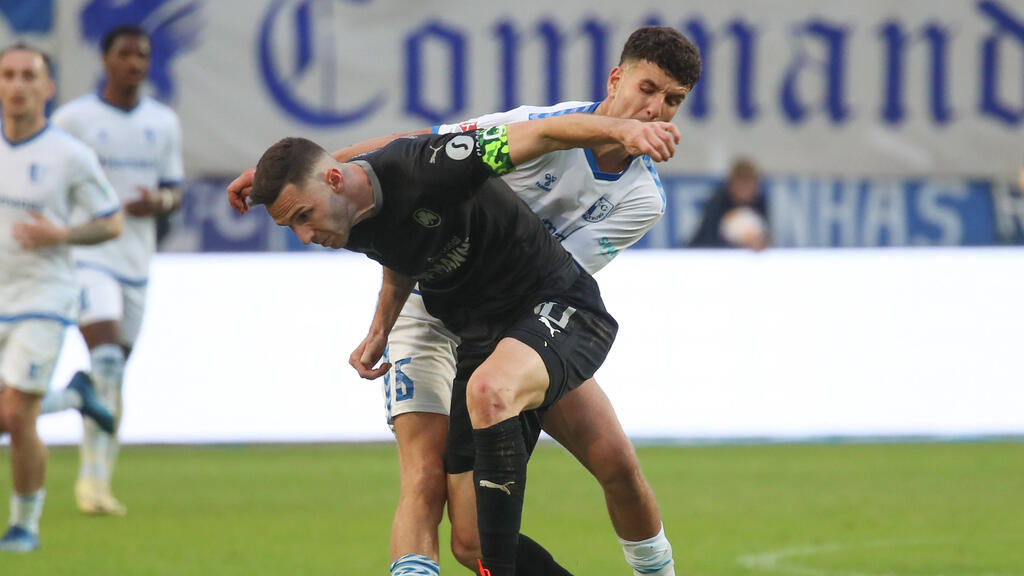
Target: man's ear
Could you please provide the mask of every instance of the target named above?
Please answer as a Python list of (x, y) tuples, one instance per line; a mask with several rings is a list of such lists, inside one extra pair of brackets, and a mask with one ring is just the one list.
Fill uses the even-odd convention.
[(622, 80), (623, 72), (623, 68), (620, 66), (616, 66), (610, 71), (607, 83), (607, 93), (609, 97), (613, 97), (616, 93)]
[(325, 171), (325, 182), (336, 192), (340, 192), (344, 187), (344, 176), (341, 170), (337, 166), (332, 166)]

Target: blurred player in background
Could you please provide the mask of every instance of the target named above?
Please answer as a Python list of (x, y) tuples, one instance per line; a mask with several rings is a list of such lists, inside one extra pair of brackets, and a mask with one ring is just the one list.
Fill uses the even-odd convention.
[[(443, 457), (459, 339), (426, 311), (421, 297), (414, 291), (389, 336), (384, 384), (388, 422), (394, 430), (399, 448), (401, 490), (391, 532), (391, 574), (438, 574), (438, 530), (447, 494), (453, 527), (452, 548), (457, 560), (472, 569), (480, 555), (472, 474), (460, 467), (446, 484)], [(540, 216), (549, 231), (588, 273), (596, 273), (620, 252), (635, 243), (661, 218), (666, 203), (659, 179), (649, 157), (632, 157), (619, 145), (597, 151), (577, 149), (555, 152), (520, 166), (502, 179)], [(602, 484), (610, 515), (628, 562), (637, 574), (674, 575), (671, 546), (666, 540), (654, 494), (640, 469), (633, 447), (620, 427), (607, 397), (594, 380), (589, 380), (548, 409), (542, 426), (584, 464)], [(456, 132), (575, 112), (647, 120), (671, 121), (701, 73), (700, 55), (691, 42), (670, 27), (647, 27), (633, 32), (608, 80), (608, 98), (601, 103), (567, 102), (547, 107), (526, 106), (457, 124), (435, 127), (436, 132)], [(369, 141), (334, 153), (341, 162), (389, 142), (394, 136)], [(363, 377), (375, 378), (383, 372), (365, 363), (359, 348), (350, 360)], [(241, 194), (251, 180), (251, 172), (237, 179), (228, 190)], [(530, 541), (521, 535), (520, 555), (537, 553)]]
[[(101, 397), (120, 422), (122, 407), (122, 384), (126, 361), (135, 343), (143, 321), (149, 264), (156, 247), (156, 216), (177, 210), (182, 199), (179, 187), (183, 179), (182, 149), (179, 120), (173, 110), (141, 94), (151, 60), (151, 45), (147, 33), (138, 26), (121, 26), (108, 31), (101, 43), (106, 82), (101, 92), (86, 94), (60, 107), (54, 114), (53, 122), (90, 146), (96, 152), (127, 214), (124, 234), (115, 241), (74, 252), (79, 283), (82, 287), (79, 327), (90, 351), (92, 378)], [(75, 494), (78, 507), (83, 513), (124, 515), (126, 508), (112, 495), (111, 482), (119, 446), (116, 432), (107, 435), (95, 422), (83, 419), (84, 433), (80, 451), (81, 463)], [(74, 396), (64, 391), (51, 393), (44, 403), (44, 412), (66, 409)]]
[(726, 181), (706, 203), (700, 226), (689, 244), (691, 247), (716, 248), (743, 247), (758, 251), (767, 247), (770, 241), (767, 208), (761, 187), (759, 173), (755, 164), (747, 159), (739, 159), (732, 165)]
[[(65, 328), (73, 323), (78, 293), (70, 245), (90, 245), (110, 240), (122, 232), (123, 218), (117, 198), (101, 169), (93, 151), (63, 131), (47, 123), (44, 110), (55, 89), (45, 54), (21, 44), (0, 52), (0, 100), (3, 140), (0, 144), (0, 300), (0, 433), (10, 433), (13, 486), (9, 528), (0, 543), (0, 549), (24, 552), (37, 548), (39, 522), (45, 497), (44, 482), (47, 451), (35, 429), (42, 401), (60, 352)], [(89, 220), (79, 225), (71, 225), (73, 211), (84, 213)], [(78, 388), (77, 396), (81, 402), (83, 388)]]

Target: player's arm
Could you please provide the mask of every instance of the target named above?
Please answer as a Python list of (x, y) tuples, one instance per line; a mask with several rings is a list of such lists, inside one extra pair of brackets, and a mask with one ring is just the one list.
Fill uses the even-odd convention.
[[(512, 165), (517, 166), (550, 152), (573, 148), (590, 148), (608, 144), (618, 144), (624, 147), (628, 153), (634, 156), (646, 155), (655, 161), (664, 161), (671, 158), (680, 139), (679, 131), (673, 124), (664, 122), (641, 122), (637, 120), (616, 118), (591, 114), (570, 114), (509, 124), (507, 128), (507, 155)], [(501, 128), (494, 128), (484, 131), (483, 137), (486, 148), (488, 133), (496, 134)]]
[(660, 194), (652, 194), (637, 190), (638, 193), (631, 194), (617, 204), (613, 210), (600, 222), (589, 224), (570, 234), (562, 241), (562, 245), (587, 272), (593, 275), (600, 270), (625, 249), (633, 245), (659, 221), (664, 212), (664, 202)]
[(374, 379), (386, 373), (391, 366), (388, 362), (373, 368), (383, 355), (390, 332), (415, 284), (414, 279), (384, 267), (382, 284), (375, 313), (367, 336), (350, 355), (350, 363), (363, 378)]
[(430, 129), (422, 129), (415, 131), (395, 134), (371, 139), (360, 142), (335, 151), (330, 155), (340, 162), (347, 162), (355, 157), (383, 147), (396, 139), (404, 137), (426, 134), (432, 133)]
[(123, 214), (119, 211), (106, 215), (77, 226), (67, 227), (58, 225), (39, 212), (29, 212), (33, 222), (16, 224), (14, 228), (14, 237), (24, 249), (39, 249), (63, 244), (80, 245), (93, 245), (112, 239), (120, 235), (123, 227)]

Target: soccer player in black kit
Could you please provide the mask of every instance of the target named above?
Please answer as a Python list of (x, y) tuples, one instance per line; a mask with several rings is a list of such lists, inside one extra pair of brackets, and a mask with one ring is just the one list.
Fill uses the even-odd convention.
[(566, 574), (539, 545), (519, 535), (528, 457), (539, 435), (539, 412), (594, 375), (609, 350), (618, 326), (605, 309), (596, 284), (546, 230), (537, 216), (496, 177), (511, 171), (518, 165), (554, 150), (619, 143), (631, 153), (662, 161), (671, 157), (680, 135), (674, 125), (589, 115), (567, 115), (481, 130), (471, 134), (427, 135), (401, 139), (343, 165), (313, 142), (299, 138), (284, 138), (265, 152), (257, 167), (249, 202), (264, 205), (277, 224), (290, 227), (302, 241), (364, 253), (384, 266), (384, 280), (369, 334), (361, 346), (363, 364), (373, 367), (383, 354), (389, 330), (417, 282), (428, 310), (461, 338), (445, 460), (450, 474), (473, 470), (482, 553), (479, 573), (491, 576)]

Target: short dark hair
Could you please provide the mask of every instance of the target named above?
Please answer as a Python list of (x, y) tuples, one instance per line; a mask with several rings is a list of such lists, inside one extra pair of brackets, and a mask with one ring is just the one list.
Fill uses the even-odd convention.
[(285, 186), (289, 184), (301, 185), (310, 177), (317, 162), (328, 154), (322, 147), (308, 139), (295, 137), (289, 137), (280, 140), (265, 151), (257, 165), (249, 198), (252, 205), (262, 204), (269, 207), (275, 202)]
[(648, 61), (658, 66), (670, 75), (683, 86), (692, 89), (700, 79), (702, 68), (701, 56), (696, 46), (676, 29), (664, 26), (648, 26), (636, 30), (629, 37), (620, 56), (619, 66), (632, 61)]
[(42, 50), (36, 47), (21, 41), (0, 50), (0, 59), (9, 52), (18, 51), (26, 51), (38, 54), (43, 60), (48, 75), (51, 79), (53, 76), (53, 62), (50, 56)]
[(103, 54), (106, 55), (112, 47), (118, 38), (123, 36), (144, 38), (150, 40), (149, 33), (139, 25), (121, 25), (113, 28), (106, 32), (101, 41), (101, 49)]

